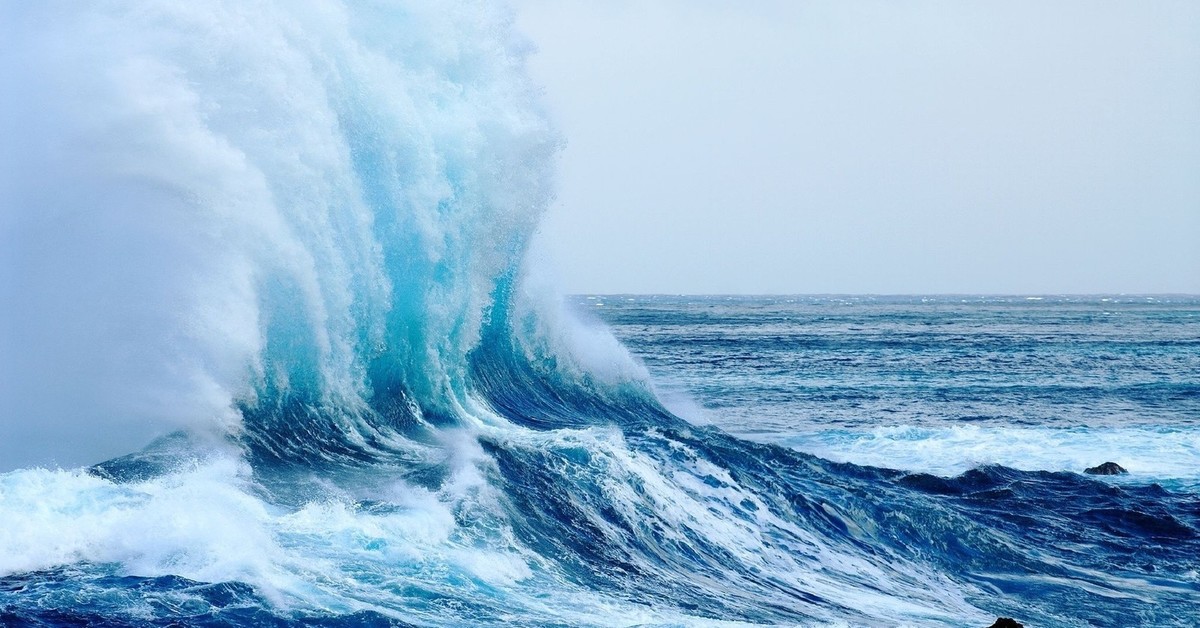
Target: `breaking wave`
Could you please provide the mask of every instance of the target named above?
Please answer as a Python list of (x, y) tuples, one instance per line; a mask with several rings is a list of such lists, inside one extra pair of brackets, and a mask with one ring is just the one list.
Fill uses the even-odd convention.
[(1164, 623), (1196, 613), (1197, 511), (1158, 487), (1116, 487), (1079, 476), (984, 467), (951, 479), (843, 464), (690, 425), (664, 410), (642, 370), (604, 330), (584, 325), (526, 280), (528, 242), (552, 194), (553, 162), (560, 143), (523, 68), (532, 47), (513, 32), (511, 11), (488, 2), (165, 2), (5, 3), (0, 12), (0, 81), (6, 92), (0, 156), (0, 406), (6, 428), (0, 479), (0, 621), (32, 625), (89, 622), (153, 626), (183, 619), (194, 625), (710, 625), (717, 623), (985, 624), (1001, 612), (1063, 625), (1100, 620)]

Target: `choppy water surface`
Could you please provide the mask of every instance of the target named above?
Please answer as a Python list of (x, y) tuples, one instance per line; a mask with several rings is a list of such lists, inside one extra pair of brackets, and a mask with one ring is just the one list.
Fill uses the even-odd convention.
[[(0, 626), (985, 626), (1005, 614), (1037, 626), (1200, 625), (1200, 505), (1196, 495), (1197, 302), (1189, 299), (755, 299), (581, 298), (567, 306), (540, 290), (527, 246), (553, 191), (555, 153), (561, 143), (524, 68), (530, 50), (500, 2), (412, 1), (0, 2), (0, 532)], [(603, 326), (579, 324), (571, 309), (599, 312), (642, 360), (638, 362)], [(1077, 472), (1108, 459), (1130, 468), (1127, 476), (1097, 479)]]
[(746, 438), (787, 445), (833, 459), (949, 474), (990, 462), (1027, 470), (1078, 471), (1110, 459), (1154, 481), (1196, 487), (1200, 463), (1200, 299), (1185, 296), (905, 297), (843, 296), (773, 297), (580, 296), (574, 304), (606, 322), (649, 367), (665, 396), (680, 413)]

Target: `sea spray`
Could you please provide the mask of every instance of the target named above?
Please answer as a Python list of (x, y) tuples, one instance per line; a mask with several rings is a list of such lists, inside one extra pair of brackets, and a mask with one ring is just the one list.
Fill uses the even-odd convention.
[(953, 478), (839, 463), (687, 423), (663, 409), (644, 370), (601, 326), (583, 324), (535, 283), (525, 254), (538, 217), (550, 199), (557, 138), (522, 67), (531, 47), (513, 32), (510, 11), (491, 2), (54, 2), (0, 5), (0, 274), (0, 465), (17, 469), (0, 474), (0, 624), (431, 626), (802, 625), (984, 625), (1000, 613), (1047, 625), (1111, 621), (1163, 624), (1194, 619), (1198, 523), (1189, 496), (1147, 485), (1119, 488), (1079, 475), (984, 467)]
[(139, 2), (6, 4), (0, 74), (5, 86), (2, 260), (5, 422), (17, 430), (5, 443), (4, 464), (92, 462), (130, 450), (173, 428), (237, 427), (237, 407), (276, 408), (284, 402), (318, 410), (350, 432), (401, 397), (406, 421), (450, 412), (465, 393), (466, 354), (475, 346), (499, 279), (516, 273), (528, 238), (548, 199), (558, 138), (547, 124), (522, 66), (531, 46), (512, 32), (509, 9), (490, 3), (421, 2), (362, 5), (316, 2)]

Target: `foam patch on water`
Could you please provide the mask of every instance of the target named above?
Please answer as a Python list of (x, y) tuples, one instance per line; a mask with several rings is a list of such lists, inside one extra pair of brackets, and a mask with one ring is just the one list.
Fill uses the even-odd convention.
[(890, 426), (863, 430), (827, 430), (797, 434), (784, 440), (788, 446), (835, 461), (951, 476), (982, 465), (995, 464), (1028, 471), (1040, 470), (1082, 472), (1087, 468), (1109, 461), (1116, 462), (1130, 472), (1120, 480), (1142, 483), (1157, 482), (1165, 486), (1193, 490), (1200, 486), (1200, 431), (1162, 428), (1106, 428), (1102, 430), (1079, 428), (955, 426), (938, 427)]
[(30, 469), (0, 475), (0, 576), (79, 563), (120, 563), (127, 574), (145, 576), (174, 574), (198, 581), (237, 580), (258, 583), (267, 596), (290, 579), (279, 567), (282, 552), (270, 529), (274, 516), (268, 507), (245, 490), (246, 467), (239, 462), (226, 459), (205, 463), (189, 471), (142, 483), (120, 485), (77, 471)]
[[(119, 604), (105, 613), (152, 620), (153, 606), (88, 580), (87, 574), (148, 577), (179, 576), (201, 582), (245, 582), (283, 616), (370, 611), (424, 625), (492, 623), (506, 618), (576, 625), (749, 625), (694, 617), (673, 609), (657, 609), (574, 585), (553, 562), (521, 545), (496, 500), (495, 488), (482, 479), (483, 460), (476, 444), (463, 436), (459, 461), (442, 490), (432, 491), (398, 481), (356, 498), (337, 490), (292, 510), (268, 503), (245, 462), (235, 457), (205, 459), (170, 475), (123, 485), (77, 470), (26, 469), (0, 474), (0, 577), (63, 568), (84, 578), (78, 589), (86, 598)], [(177, 607), (201, 608), (187, 593), (155, 593)], [(43, 601), (52, 609), (79, 604), (69, 591)], [(451, 609), (443, 606), (446, 599), (470, 600)]]
[[(864, 557), (776, 514), (757, 494), (741, 485), (727, 470), (704, 459), (684, 444), (672, 443), (671, 463), (629, 447), (619, 430), (604, 428), (544, 432), (514, 429), (502, 436), (510, 445), (542, 451), (587, 452), (587, 464), (565, 472), (581, 484), (595, 484), (597, 501), (575, 500), (593, 525), (604, 531), (608, 542), (629, 548), (623, 555), (637, 556), (637, 569), (650, 575), (688, 573), (722, 599), (736, 600), (745, 595), (761, 596), (783, 607), (800, 608), (788, 591), (804, 591), (841, 608), (854, 609), (868, 617), (888, 617), (898, 625), (917, 620), (918, 624), (941, 624), (956, 618), (981, 616), (954, 583), (915, 564), (900, 564), (884, 556)], [(730, 563), (721, 565), (722, 576), (714, 577), (703, 564), (707, 544), (714, 544)], [(835, 622), (839, 619), (825, 608), (805, 607), (815, 622)], [(830, 512), (849, 526), (855, 526), (853, 515)], [(688, 548), (683, 552), (643, 551), (635, 548)], [(603, 509), (611, 509), (622, 522), (612, 521)], [(776, 589), (759, 588), (764, 580)]]

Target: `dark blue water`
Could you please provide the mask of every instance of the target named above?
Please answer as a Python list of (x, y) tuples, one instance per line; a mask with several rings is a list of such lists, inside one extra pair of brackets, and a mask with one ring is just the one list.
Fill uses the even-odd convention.
[[(986, 626), (1003, 614), (1035, 626), (1195, 626), (1200, 624), (1200, 527), (1198, 413), (1200, 302), (1194, 298), (581, 298), (563, 303), (539, 287), (539, 259), (527, 253), (540, 217), (553, 199), (558, 136), (525, 69), (531, 46), (502, 2), (291, 0), (0, 2), (0, 614), (1, 626)], [(1126, 475), (1099, 477), (1080, 472), (1107, 460), (1129, 469)]]
[(576, 306), (609, 324), (653, 374), (660, 391), (679, 413), (747, 439), (788, 445), (841, 460), (951, 473), (991, 462), (1028, 470), (1077, 471), (1111, 459), (1153, 481), (1195, 488), (1200, 467), (1200, 301), (1193, 297), (1098, 296), (1094, 297), (672, 297), (590, 296), (576, 298)]
[[(1036, 626), (1191, 626), (1200, 620), (1200, 496), (1196, 491), (1198, 301), (1194, 299), (980, 299), (579, 297), (575, 305), (594, 310), (645, 364), (662, 398), (692, 421), (677, 419), (637, 383), (606, 384), (522, 352), (499, 324), (471, 356), (475, 397), (494, 418), (442, 438), (433, 456), (378, 445), (368, 450), (314, 433), (316, 457), (294, 458), (286, 442), (262, 434), (245, 442), (242, 454), (199, 453), (206, 448), (181, 436), (86, 472), (25, 470), (0, 476), (5, 546), (19, 551), (0, 560), (0, 618), (8, 625), (540, 625), (812, 625), (817, 624), (982, 626), (1003, 614)], [(1110, 478), (1082, 474), (1081, 465), (1115, 460), (1131, 472)]]

